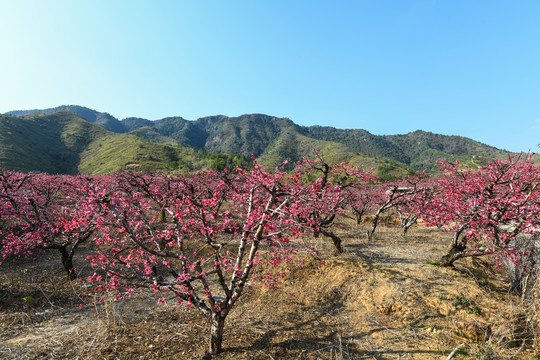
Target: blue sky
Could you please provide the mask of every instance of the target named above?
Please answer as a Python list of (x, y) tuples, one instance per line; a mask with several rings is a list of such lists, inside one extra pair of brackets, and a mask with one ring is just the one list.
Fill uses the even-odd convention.
[(256, 1), (119, 1), (33, 1), (0, 1), (0, 113), (17, 109), (47, 108), (65, 104), (83, 105), (122, 118), (133, 116), (155, 119), (176, 115), (189, 119), (218, 114), (233, 116), (249, 113), (260, 113), (289, 118), (301, 125), (326, 125), (342, 128), (363, 128), (375, 134), (401, 134), (420, 129), (444, 134), (466, 136), (490, 145), (513, 151), (536, 151), (540, 138), (540, 1), (410, 1), (406, 0), (348, 1)]

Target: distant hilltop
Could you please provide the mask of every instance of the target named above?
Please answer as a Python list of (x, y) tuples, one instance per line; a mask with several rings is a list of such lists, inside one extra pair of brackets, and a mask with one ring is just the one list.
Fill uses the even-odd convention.
[[(101, 173), (125, 169), (129, 167), (145, 169), (158, 168), (176, 169), (215, 166), (212, 162), (228, 165), (241, 161), (239, 157), (250, 158), (252, 154), (265, 166), (276, 166), (286, 160), (293, 164), (304, 155), (310, 156), (315, 148), (328, 162), (345, 161), (363, 165), (367, 168), (375, 168), (382, 177), (400, 177), (411, 171), (434, 171), (440, 159), (458, 159), (473, 166), (479, 166), (494, 158), (505, 157), (510, 153), (465, 137), (441, 135), (419, 130), (403, 135), (374, 135), (363, 129), (339, 129), (331, 127), (297, 125), (292, 120), (261, 114), (250, 114), (234, 117), (220, 115), (204, 117), (192, 121), (179, 117), (170, 117), (153, 121), (142, 118), (131, 117), (120, 120), (107, 113), (75, 105), (64, 105), (56, 108), (12, 111), (0, 116), (0, 166), (22, 170), (34, 170), (63, 173)], [(40, 144), (59, 144), (52, 146), (46, 145), (40, 150)]]

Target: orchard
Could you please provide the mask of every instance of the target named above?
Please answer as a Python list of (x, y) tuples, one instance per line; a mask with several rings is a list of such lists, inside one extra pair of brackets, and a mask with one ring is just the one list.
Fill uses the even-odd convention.
[[(339, 235), (340, 219), (349, 217), (359, 224), (369, 215), (368, 240), (372, 242), (382, 214), (392, 214), (399, 217), (404, 236), (419, 220), (424, 226), (437, 227), (448, 234), (448, 252), (437, 262), (443, 266), (452, 266), (459, 258), (489, 256), (496, 262), (507, 259), (520, 266), (519, 260), (529, 253), (515, 241), (520, 236), (533, 241), (540, 223), (540, 170), (527, 155), (516, 155), (504, 160), (495, 160), (485, 167), (474, 170), (447, 161), (441, 162), (441, 170), (437, 175), (416, 174), (393, 182), (382, 182), (371, 172), (349, 164), (326, 164), (319, 156), (312, 160), (305, 158), (289, 173), (279, 168), (269, 171), (254, 162), (250, 168), (231, 171), (202, 171), (187, 175), (175, 175), (164, 173), (127, 173), (104, 176), (74, 176), (0, 171), (0, 249), (4, 259), (16, 256), (38, 258), (43, 250), (56, 250), (69, 280), (86, 280), (94, 298), (104, 300), (107, 293), (114, 293), (116, 301), (131, 298), (144, 291), (154, 293), (158, 303), (173, 302), (197, 309), (207, 320), (209, 331), (208, 352), (214, 355), (222, 352), (227, 317), (243, 295), (255, 282), (276, 288), (284, 270), (319, 254), (311, 239), (321, 236), (329, 239), (338, 257), (347, 245)], [(76, 251), (82, 247), (90, 250), (84, 264), (93, 270), (88, 274), (79, 272), (73, 261)]]

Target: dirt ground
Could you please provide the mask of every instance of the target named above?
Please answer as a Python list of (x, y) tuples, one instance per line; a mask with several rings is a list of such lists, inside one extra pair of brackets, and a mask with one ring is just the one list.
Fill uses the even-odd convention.
[[(461, 345), (452, 359), (539, 359), (534, 336), (526, 326), (532, 321), (529, 314), (521, 310), (519, 297), (508, 293), (503, 271), (493, 267), (489, 259), (461, 260), (454, 269), (434, 266), (430, 263), (443, 254), (449, 236), (437, 230), (417, 226), (404, 238), (397, 227), (380, 226), (373, 242), (367, 243), (362, 226), (350, 225), (336, 231), (342, 235), (345, 253), (333, 257), (329, 241), (322, 239), (316, 240), (323, 249), (321, 253), (322, 266), (318, 258), (296, 266), (283, 280), (279, 289), (272, 289), (256, 284), (241, 299), (238, 305), (227, 318), (224, 343), (225, 351), (213, 359), (447, 359), (452, 350)], [(158, 306), (153, 295), (142, 295), (130, 301), (106, 302), (95, 307), (90, 305), (92, 299), (81, 297), (85, 284), (77, 281), (67, 281), (59, 266), (56, 253), (43, 255), (39, 262), (12, 258), (0, 267), (0, 359), (203, 359), (208, 341), (208, 326), (205, 319), (195, 310), (189, 310), (172, 302)]]

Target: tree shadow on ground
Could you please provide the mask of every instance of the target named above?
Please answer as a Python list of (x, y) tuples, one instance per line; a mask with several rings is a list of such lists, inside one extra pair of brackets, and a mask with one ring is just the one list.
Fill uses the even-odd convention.
[(430, 354), (434, 356), (441, 355), (441, 351), (419, 349), (415, 350), (377, 349), (378, 350), (361, 348), (360, 344), (367, 342), (368, 344), (374, 334), (387, 331), (397, 332), (402, 329), (390, 329), (381, 325), (364, 332), (352, 332), (343, 328), (343, 322), (338, 320), (346, 309), (340, 294), (336, 294), (328, 299), (324, 306), (314, 309), (307, 306), (299, 306), (297, 311), (291, 313), (283, 314), (281, 320), (272, 321), (268, 326), (271, 330), (266, 330), (260, 337), (254, 340), (241, 341), (245, 346), (226, 347), (226, 353), (239, 357), (244, 353), (254, 354), (254, 350), (259, 356), (249, 358), (256, 359), (279, 359), (284, 358), (307, 359), (357, 359), (368, 358), (385, 360), (390, 359), (395, 359), (396, 355), (411, 354)]

